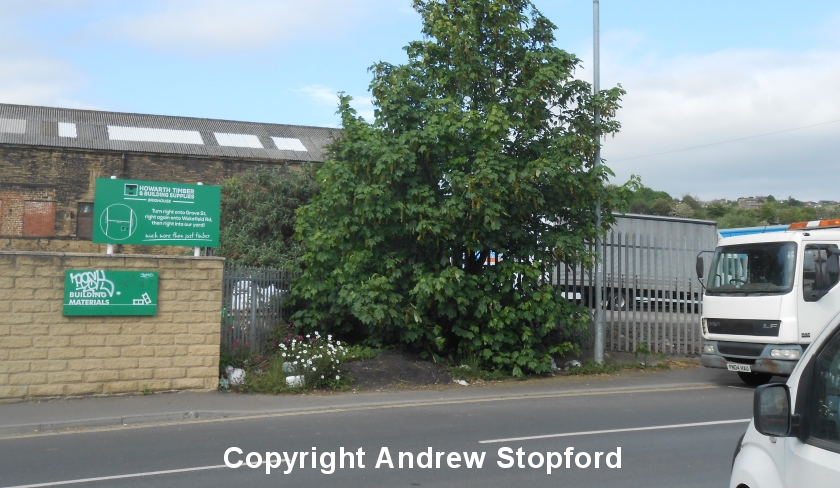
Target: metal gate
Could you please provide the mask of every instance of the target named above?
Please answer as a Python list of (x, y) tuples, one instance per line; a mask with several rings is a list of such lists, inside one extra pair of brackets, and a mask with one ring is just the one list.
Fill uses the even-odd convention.
[[(646, 343), (652, 352), (673, 355), (698, 355), (702, 344), (700, 317), (702, 310), (703, 291), (694, 271), (697, 254), (710, 250), (708, 242), (690, 241), (687, 237), (642, 235), (634, 233), (609, 232), (605, 237), (601, 247), (599, 268), (591, 269), (561, 265), (556, 268), (555, 282), (565, 298), (590, 307), (593, 319), (588, 334), (582, 338), (581, 345), (585, 348), (592, 348), (594, 338), (595, 273), (601, 272), (603, 314), (605, 327), (605, 351), (635, 352), (639, 343)], [(705, 260), (709, 254), (703, 254)]]
[(224, 270), (223, 281), (221, 331), (221, 343), (231, 347), (239, 346), (248, 347), (255, 351), (261, 351), (269, 334), (276, 326), (284, 321), (284, 300), (290, 294), (292, 280), (297, 276), (294, 272), (279, 269), (241, 266), (226, 264)]

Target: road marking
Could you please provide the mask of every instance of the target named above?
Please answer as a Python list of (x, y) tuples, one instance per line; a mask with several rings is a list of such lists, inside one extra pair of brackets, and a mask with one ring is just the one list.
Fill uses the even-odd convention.
[(33, 488), (59, 486), (64, 485), (105, 481), (121, 479), (143, 477), (180, 473), (201, 471), (218, 469), (227, 467), (225, 464), (190, 468), (168, 470), (140, 473), (81, 479), (52, 482), (13, 486), (4, 488)]
[(591, 431), (553, 434), (490, 440), (478, 441), (483, 444), (509, 442), (564, 437), (594, 435), (612, 433), (618, 433), (642, 431), (671, 429), (719, 425), (749, 422), (752, 419), (738, 419), (736, 420), (729, 420), (668, 425), (618, 429), (614, 429)]
[(26, 438), (87, 433), (94, 433), (134, 429), (203, 424), (210, 423), (240, 421), (308, 415), (316, 415), (349, 412), (450, 405), (536, 399), (544, 399), (644, 393), (662, 393), (710, 389), (718, 389), (718, 385), (700, 385), (696, 386), (634, 389), (594, 390), (588, 391), (503, 397), (492, 397), (392, 404), (386, 405), (374, 405), (306, 410), (209, 419), (179, 420), (175, 421), (87, 428), (83, 427), (65, 430), (0, 437), (0, 441)]

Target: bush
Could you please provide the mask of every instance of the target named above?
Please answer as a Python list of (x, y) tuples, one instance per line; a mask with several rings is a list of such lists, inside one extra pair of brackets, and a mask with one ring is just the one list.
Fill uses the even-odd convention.
[(290, 365), (288, 374), (298, 376), (303, 376), (305, 387), (310, 388), (317, 388), (321, 387), (334, 388), (340, 383), (341, 377), (338, 367), (345, 350), (340, 341), (333, 342), (331, 334), (324, 338), (317, 332), (312, 335), (308, 335), (301, 340), (293, 339), (287, 343), (279, 344), (280, 354), (275, 358), (277, 363), (281, 360)]
[[(352, 378), (339, 372), (338, 366), (348, 355), (348, 349), (338, 341), (334, 341), (332, 336), (322, 337), (319, 332), (304, 337), (290, 333), (286, 338), (270, 349), (275, 353), (269, 356), (263, 355), (248, 355), (243, 352), (238, 355), (236, 348), (227, 348), (229, 352), (223, 355), (224, 360), (238, 362), (232, 366), (244, 368), (246, 372), (244, 385), (232, 386), (235, 390), (245, 392), (278, 393), (303, 391), (315, 389), (340, 389), (352, 384)], [(303, 377), (303, 384), (289, 385), (286, 378), (291, 376)], [(355, 348), (356, 356), (367, 354), (366, 349)]]
[(298, 267), (300, 258), (304, 250), (302, 244), (294, 239), (295, 213), (297, 208), (308, 203), (317, 190), (313, 176), (309, 169), (270, 168), (258, 167), (222, 181), (221, 222), (220, 245), (215, 254), (227, 257), (229, 261), (242, 265), (274, 267), (293, 270)]

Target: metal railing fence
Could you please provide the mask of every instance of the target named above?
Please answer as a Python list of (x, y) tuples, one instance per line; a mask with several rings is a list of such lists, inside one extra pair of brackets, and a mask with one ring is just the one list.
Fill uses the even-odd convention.
[[(702, 251), (707, 251), (700, 242), (689, 242), (688, 238), (675, 236), (668, 237), (614, 232), (609, 232), (602, 241), (600, 268), (586, 269), (579, 266), (559, 265), (554, 272), (558, 291), (566, 298), (591, 308), (593, 320), (588, 332), (580, 338), (581, 347), (588, 348), (594, 347), (595, 272), (602, 272), (605, 339), (605, 351), (635, 352), (639, 343), (646, 343), (651, 352), (672, 355), (698, 355), (702, 344), (700, 317), (702, 311), (703, 291), (694, 271), (697, 255)], [(705, 260), (712, 255), (703, 254)]]
[(284, 301), (291, 291), (291, 285), (297, 274), (290, 271), (271, 268), (240, 266), (233, 264), (225, 264), (223, 280), (221, 331), (221, 343), (230, 347), (248, 347), (254, 351), (260, 351), (264, 349), (267, 337), (273, 329), (285, 319)]

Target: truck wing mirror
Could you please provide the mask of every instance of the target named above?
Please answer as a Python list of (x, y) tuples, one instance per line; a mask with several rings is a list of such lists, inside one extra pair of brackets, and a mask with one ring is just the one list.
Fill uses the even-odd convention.
[(753, 411), (755, 429), (764, 436), (787, 437), (791, 431), (791, 408), (790, 393), (787, 385), (780, 383), (772, 383), (760, 386), (755, 390)]
[(702, 257), (703, 256), (698, 256), (696, 262), (696, 272), (698, 279), (703, 279), (704, 277), (704, 261)]

